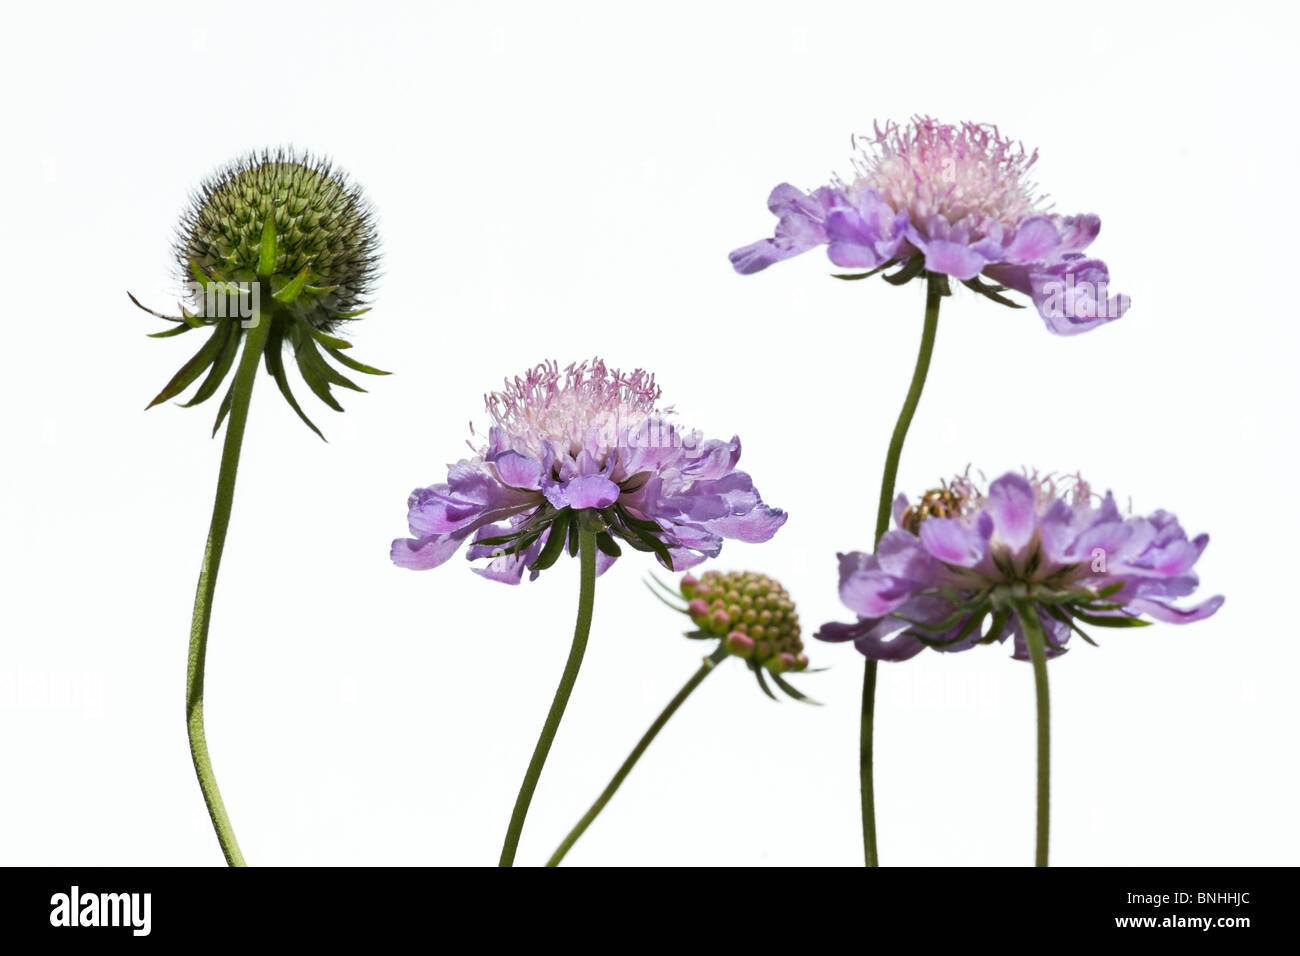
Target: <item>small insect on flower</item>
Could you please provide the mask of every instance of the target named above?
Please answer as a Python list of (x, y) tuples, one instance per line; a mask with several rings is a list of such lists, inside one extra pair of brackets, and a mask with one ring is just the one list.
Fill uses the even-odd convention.
[(624, 373), (597, 359), (560, 368), (555, 362), (541, 363), (485, 398), (491, 423), (486, 440), (472, 446), (475, 456), (449, 466), (448, 482), (414, 490), (407, 503), (411, 537), (392, 542), (392, 562), (410, 569), (438, 567), (467, 542), (469, 560), (490, 559), (478, 573), (494, 580), (518, 584), (526, 568), (534, 579), (566, 550), (576, 554), (581, 526), (593, 532), (600, 551), (597, 566), (601, 573), (622, 553), (618, 541), (655, 556), (669, 570), (683, 570), (719, 553), (725, 537), (756, 543), (770, 539), (786, 520), (786, 512), (765, 506), (749, 475), (735, 468), (741, 452), (739, 439), (705, 440), (699, 432), (682, 432), (671, 421), (672, 408), (659, 408), (660, 390), (652, 374), (642, 370)]
[(912, 503), (901, 494), (893, 507), (898, 528), (883, 535), (874, 554), (856, 552), (840, 555), (840, 598), (860, 618), (855, 624), (825, 623), (815, 636), (823, 641), (853, 641), (860, 652), (874, 660), (906, 660), (927, 647), (952, 652), (1013, 637), (1016, 659), (1028, 659), (1025, 635), (1012, 607), (1019, 604), (1035, 607), (1046, 637), (1047, 657), (1062, 655), (1072, 634), (1093, 643), (1082, 627), (1132, 627), (1150, 623), (1144, 617), (1181, 624), (1209, 617), (1224, 603), (1219, 595), (1185, 610), (1171, 601), (1191, 594), (1200, 583), (1192, 569), (1209, 540), (1206, 534), (1189, 539), (1173, 514), (1159, 510), (1145, 517), (1121, 514), (1112, 494), (1095, 496), (1085, 480), (1013, 473), (997, 478), (984, 493), (964, 474)]
[(858, 280), (898, 267), (883, 278), (897, 286), (923, 275), (943, 277), (950, 277), (1001, 305), (1023, 307), (1001, 293), (1013, 290), (1030, 297), (1051, 332), (1076, 335), (1123, 316), (1130, 298), (1109, 293), (1109, 274), (1105, 263), (1082, 253), (1100, 232), (1100, 218), (1091, 214), (1064, 216), (1055, 213), (1028, 176), (1038, 157), (988, 123), (945, 124), (928, 117), (914, 117), (905, 127), (891, 122), (864, 139), (852, 175), (807, 193), (787, 183), (775, 187), (768, 200), (769, 210), (779, 218), (774, 237), (734, 250), (729, 257), (737, 273), (750, 274), (823, 244), (830, 259), (836, 266), (869, 271), (837, 275), (842, 279)]
[[(326, 406), (343, 411), (331, 391), (333, 386), (365, 391), (325, 361), (327, 356), (350, 370), (373, 375), (389, 374), (344, 354), (351, 344), (333, 334), (339, 325), (369, 312), (366, 303), (378, 266), (378, 245), (371, 208), (358, 187), (326, 160), (283, 149), (246, 155), (225, 166), (202, 183), (177, 229), (176, 254), (185, 295), (178, 316), (167, 316), (144, 307), (132, 294), (134, 304), (176, 326), (151, 336), (163, 339), (206, 327), (212, 331), (201, 349), (184, 365), (151, 402), (149, 408), (175, 397), (207, 373), (186, 407), (201, 403), (215, 395), (234, 366), (242, 342), (261, 348), (265, 366), (289, 405), (308, 427), (323, 437), (292, 396), (282, 355), (287, 344), (308, 387)], [(218, 411), (214, 434), (230, 410), (233, 389), (228, 389)], [(263, 322), (269, 326), (257, 338), (249, 334)]]
[(942, 487), (925, 492), (917, 503), (906, 508), (899, 519), (900, 527), (914, 534), (918, 533), (921, 522), (928, 518), (934, 517), (951, 518), (960, 516), (967, 499), (961, 497), (958, 491), (944, 483)]

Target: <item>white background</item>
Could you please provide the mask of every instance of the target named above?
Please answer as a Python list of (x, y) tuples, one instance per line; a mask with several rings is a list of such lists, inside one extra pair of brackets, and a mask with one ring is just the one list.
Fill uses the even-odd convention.
[[(1275, 19), (1283, 4), (947, 4), (856, 3), (303, 5), (26, 5), (8, 12), (3, 79), (4, 461), (0, 482), (0, 863), (213, 865), (221, 861), (189, 763), (181, 706), (189, 616), (221, 446), (207, 437), (215, 407), (141, 409), (194, 348), (193, 340), (147, 340), (160, 325), (129, 305), (128, 288), (162, 308), (174, 301), (170, 236), (191, 187), (213, 167), (248, 148), (289, 142), (328, 153), (360, 180), (377, 206), (386, 254), (373, 312), (350, 330), (360, 359), (395, 371), (336, 414), (312, 404), (329, 445), (302, 428), (263, 375), (256, 394), (211, 638), (206, 713), (215, 768), (251, 864), (494, 864), (513, 800), (567, 652), (576, 595), (576, 561), (514, 589), (476, 577), (462, 557), (422, 574), (389, 565), (411, 487), (442, 480), (491, 388), (544, 357), (652, 368), (686, 422), (745, 441), (742, 465), (791, 520), (768, 545), (727, 544), (715, 567), (762, 569), (786, 581), (808, 626), (849, 616), (836, 600), (835, 551), (869, 546), (884, 450), (915, 359), (923, 289), (834, 281), (820, 249), (751, 278), (732, 274), (726, 252), (771, 233), (764, 199), (778, 181), (812, 188), (848, 166), (851, 134), (916, 112), (993, 122), (1041, 151), (1037, 179), (1062, 212), (1099, 212), (1105, 225), (1095, 248), (1135, 305), (1122, 321), (1075, 339), (1052, 337), (1032, 311), (1011, 312), (961, 290), (944, 305), (932, 374), (903, 460), (898, 487), (916, 494), (971, 462), (993, 475), (1022, 464), (1083, 473), (1141, 510), (1174, 509), (1191, 532), (1210, 531), (1199, 595), (1227, 594), (1224, 610), (1206, 623), (1102, 634), (1052, 664), (1055, 864), (1278, 864), (1295, 862), (1296, 588), (1296, 157), (1294, 28)], [(739, 665), (726, 666), (684, 707), (569, 859), (574, 864), (854, 864), (860, 860), (856, 756), (861, 658), (848, 646), (814, 645), (813, 659), (831, 670), (797, 680), (824, 708), (767, 701)], [(881, 666), (877, 768), (881, 857), (885, 864), (1025, 864), (1033, 853), (1032, 673), (999, 646)], [(590, 652), (529, 817), (518, 862), (541, 863), (699, 660), (701, 649), (640, 584), (649, 562), (634, 554), (600, 580)]]

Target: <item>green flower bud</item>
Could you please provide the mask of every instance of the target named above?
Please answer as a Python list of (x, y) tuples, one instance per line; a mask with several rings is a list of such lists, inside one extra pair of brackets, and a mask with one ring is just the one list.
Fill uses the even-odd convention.
[[(378, 265), (374, 216), (360, 189), (323, 159), (281, 150), (242, 157), (203, 181), (180, 225), (177, 247), (182, 276), (190, 280), (196, 268), (209, 277), (235, 283), (268, 280), (273, 295), (305, 274), (302, 293), (289, 304), (290, 310), (324, 332), (332, 330), (340, 321), (354, 317), (364, 304)], [(269, 262), (263, 239), (269, 223), (273, 223), (275, 242)]]
[[(179, 226), (176, 252), (188, 291), (180, 316), (168, 316), (146, 308), (131, 296), (137, 307), (177, 325), (152, 337), (173, 337), (199, 328), (212, 330), (205, 343), (154, 398), (149, 407), (174, 398), (205, 375), (186, 407), (204, 402), (217, 392), (234, 366), (242, 344), (247, 358), (255, 351), (290, 406), (313, 431), (324, 437), (297, 404), (285, 371), (284, 352), (291, 354), (306, 385), (321, 401), (338, 412), (343, 410), (331, 391), (334, 386), (365, 392), (326, 360), (363, 374), (388, 375), (347, 355), (352, 344), (331, 334), (340, 323), (370, 311), (364, 304), (377, 269), (377, 244), (372, 213), (360, 190), (326, 161), (284, 150), (248, 155), (219, 170), (199, 187)], [(231, 408), (234, 386), (227, 389), (218, 411), (214, 435)]]
[(767, 576), (753, 572), (722, 572), (710, 570), (695, 578), (683, 579), (682, 595), (688, 599), (688, 612), (700, 630), (723, 639), (730, 652), (776, 672), (806, 669), (808, 659), (803, 654), (799, 620), (788, 594), (779, 583)]
[(646, 583), (653, 594), (670, 608), (689, 617), (696, 628), (685, 635), (694, 639), (718, 639), (718, 646), (705, 662), (710, 668), (729, 656), (742, 659), (764, 693), (776, 700), (769, 681), (789, 697), (807, 703), (816, 703), (786, 681), (782, 674), (807, 670), (809, 662), (803, 651), (799, 620), (794, 603), (780, 583), (765, 575), (754, 572), (721, 572), (710, 570), (699, 576), (688, 574), (683, 576), (676, 590), (653, 576)]

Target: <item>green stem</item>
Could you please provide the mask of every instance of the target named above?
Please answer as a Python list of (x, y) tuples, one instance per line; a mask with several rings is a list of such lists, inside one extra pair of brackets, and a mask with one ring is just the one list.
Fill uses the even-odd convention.
[(1036, 826), (1035, 867), (1046, 867), (1048, 863), (1049, 822), (1050, 806), (1050, 707), (1044, 632), (1036, 606), (1030, 601), (1020, 601), (1014, 607), (1026, 639), (1034, 672), (1036, 703), (1037, 737)]
[(551, 868), (557, 866), (606, 805), (658, 734), (685, 701), (722, 660), (729, 656), (726, 646), (720, 643), (718, 647), (672, 699), (641, 738), (592, 806), (559, 845), (546, 865)]
[[(911, 383), (891, 437), (882, 478), (875, 536), (877, 545), (889, 526), (898, 468), (905, 439), (920, 399), (929, 369), (936, 333), (941, 299), (948, 291), (946, 276), (926, 273), (927, 297), (921, 342)], [(876, 835), (874, 800), (873, 767), (874, 703), (877, 678), (878, 661), (868, 660), (865, 664), (862, 699), (859, 761), (865, 864), (870, 867), (879, 865)]]
[(565, 668), (517, 797), (498, 865), (505, 867), (512, 866), (531, 800), (563, 715), (585, 653), (593, 613), (597, 547), (595, 535), (585, 515), (579, 514), (572, 519), (579, 522), (580, 590), (577, 618), (572, 645)]
[(247, 329), (242, 355), (232, 385), (232, 398), (209, 531), (196, 592), (188, 656), (186, 691), (187, 730), (193, 763), (210, 817), (227, 863), (231, 866), (246, 866), (217, 785), (207, 745), (204, 724), (204, 691), (206, 652), (215, 588), (229, 523), (243, 438), (257, 370), (273, 319), (259, 311), (252, 316), (255, 324)]

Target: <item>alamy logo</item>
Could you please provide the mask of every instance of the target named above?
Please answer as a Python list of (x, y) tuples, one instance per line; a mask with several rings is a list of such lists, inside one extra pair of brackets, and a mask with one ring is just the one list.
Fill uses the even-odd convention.
[(256, 327), (260, 312), (260, 282), (220, 282), (212, 281), (204, 285), (194, 282), (184, 283), (187, 298), (197, 306), (200, 318), (213, 319), (238, 318), (244, 328)]
[(1116, 319), (1123, 313), (1122, 297), (1110, 298), (1106, 280), (1095, 282), (1076, 278), (1072, 273), (1065, 276), (1064, 281), (1052, 280), (1043, 283), (1041, 291), (1043, 298), (1040, 309), (1044, 315), (1056, 318), (1089, 319), (1099, 318)]
[(78, 886), (73, 885), (69, 893), (56, 893), (51, 898), (50, 924), (56, 927), (130, 927), (134, 936), (149, 936), (151, 928), (151, 893), (81, 893)]

